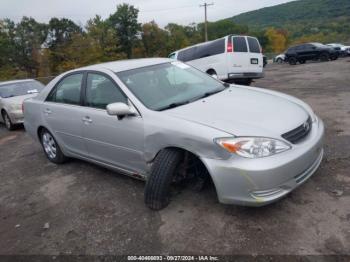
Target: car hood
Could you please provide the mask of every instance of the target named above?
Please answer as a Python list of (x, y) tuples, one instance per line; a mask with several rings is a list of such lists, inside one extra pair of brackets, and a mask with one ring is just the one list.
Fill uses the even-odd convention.
[(37, 94), (28, 94), (26, 95), (18, 96), (6, 98), (3, 98), (4, 103), (14, 105), (21, 105), (25, 99), (31, 98), (37, 96)]
[(308, 112), (300, 105), (286, 98), (252, 88), (239, 87), (234, 86), (214, 95), (164, 112), (174, 117), (204, 125), (238, 136), (263, 136), (279, 138), (282, 134), (292, 130), (299, 126), (306, 121), (309, 116)]

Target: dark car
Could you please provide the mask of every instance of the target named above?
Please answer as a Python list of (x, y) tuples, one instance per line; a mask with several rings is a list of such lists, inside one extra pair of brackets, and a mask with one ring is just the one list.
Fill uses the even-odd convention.
[(308, 44), (303, 44), (295, 46), (292, 47), (287, 50), (286, 55), (286, 61), (288, 61), (290, 65), (294, 65), (298, 62), (302, 64), (303, 64), (308, 60), (319, 60), (323, 61), (336, 60), (339, 56), (339, 52), (338, 52), (331, 47), (324, 45), (320, 43), (306, 43)]

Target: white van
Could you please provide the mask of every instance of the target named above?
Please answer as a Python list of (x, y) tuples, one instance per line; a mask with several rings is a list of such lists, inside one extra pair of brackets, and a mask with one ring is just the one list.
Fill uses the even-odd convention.
[(262, 49), (257, 38), (249, 36), (234, 35), (230, 35), (213, 41), (203, 43), (188, 47), (174, 52), (169, 55), (169, 58), (175, 59), (189, 64), (204, 72), (205, 72), (221, 80), (231, 83), (244, 84), (248, 85), (253, 81), (251, 80), (261, 78), (264, 76), (263, 69), (263, 60)]

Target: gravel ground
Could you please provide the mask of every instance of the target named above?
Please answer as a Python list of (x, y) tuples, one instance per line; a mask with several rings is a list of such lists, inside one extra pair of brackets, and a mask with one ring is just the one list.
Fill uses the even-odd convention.
[(218, 204), (214, 189), (210, 187), (200, 192), (185, 190), (175, 197), (169, 207), (159, 212), (152, 212), (143, 205), (143, 183), (85, 162), (73, 160), (64, 165), (56, 166), (46, 159), (39, 145), (33, 142), (22, 129), (10, 133), (0, 124), (0, 254), (93, 254), (97, 255), (112, 254), (222, 254), (300, 254), (350, 254), (350, 59), (346, 58), (326, 63), (312, 63), (294, 66), (284, 65), (267, 65), (265, 78), (254, 83), (255, 86), (281, 91), (298, 97), (309, 103), (326, 124), (325, 158), (319, 169), (310, 180), (279, 202), (262, 208), (249, 208)]

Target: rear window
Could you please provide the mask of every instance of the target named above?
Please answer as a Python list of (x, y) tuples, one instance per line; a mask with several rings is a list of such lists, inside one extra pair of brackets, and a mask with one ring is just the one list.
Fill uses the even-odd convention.
[(259, 53), (261, 52), (259, 43), (257, 39), (256, 38), (248, 37), (248, 39), (249, 49), (251, 53)]
[(246, 37), (233, 37), (233, 48), (234, 52), (246, 52), (248, 51), (247, 44), (245, 38)]

